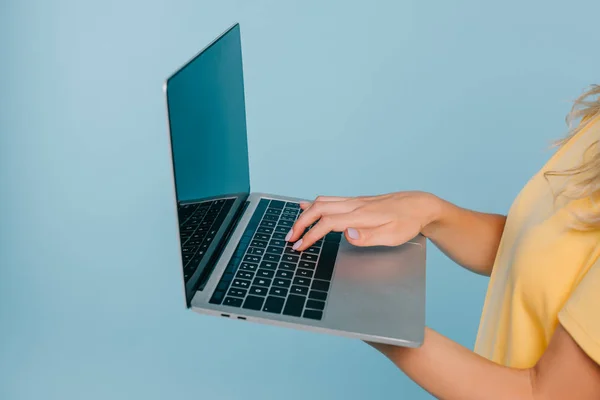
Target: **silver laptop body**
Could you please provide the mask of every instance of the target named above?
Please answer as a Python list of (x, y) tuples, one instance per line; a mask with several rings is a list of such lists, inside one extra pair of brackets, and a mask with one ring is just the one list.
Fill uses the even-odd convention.
[(403, 245), (395, 247), (356, 247), (348, 243), (341, 233), (332, 233), (305, 252), (296, 253), (282, 239), (299, 212), (298, 205), (301, 199), (263, 193), (255, 193), (250, 190), (241, 50), (240, 27), (235, 24), (168, 78), (164, 86), (166, 97), (181, 255), (179, 267), (184, 285), (186, 306), (199, 313), (251, 322), (274, 325), (409, 347), (419, 347), (423, 341), (425, 321), (425, 285), (426, 239), (420, 235)]

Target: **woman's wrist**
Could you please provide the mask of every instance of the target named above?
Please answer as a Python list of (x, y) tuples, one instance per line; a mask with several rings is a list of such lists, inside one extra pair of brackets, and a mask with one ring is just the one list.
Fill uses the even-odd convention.
[(424, 193), (422, 195), (421, 203), (423, 207), (422, 227), (420, 233), (426, 237), (430, 236), (436, 225), (440, 223), (443, 218), (444, 210), (446, 202), (432, 193)]

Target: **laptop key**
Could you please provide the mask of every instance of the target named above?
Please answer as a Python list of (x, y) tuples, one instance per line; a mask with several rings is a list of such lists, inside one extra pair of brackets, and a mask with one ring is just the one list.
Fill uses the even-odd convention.
[(283, 250), (284, 250), (283, 247), (269, 246), (266, 250), (267, 253), (271, 253), (279, 255), (282, 254)]
[(248, 254), (255, 255), (260, 255), (264, 254), (265, 249), (261, 248), (254, 247), (250, 247), (248, 250)]
[(308, 309), (304, 311), (303, 317), (306, 318), (317, 320), (321, 320), (322, 318), (322, 311), (318, 311)]
[(271, 200), (269, 206), (270, 208), (283, 209), (286, 203), (286, 202), (278, 200)]
[(295, 294), (304, 295), (304, 296), (308, 294), (308, 287), (303, 286), (293, 285), (290, 290), (291, 295), (292, 294)]
[(249, 294), (254, 295), (262, 296), (266, 296), (267, 294), (268, 289), (264, 287), (256, 286), (252, 286), (249, 291)]
[(237, 272), (236, 277), (244, 279), (248, 279), (250, 280), (254, 277), (254, 273), (246, 271), (238, 271), (238, 274)]
[(266, 214), (276, 215), (280, 215), (282, 212), (282, 210), (280, 209), (270, 207), (266, 210)]
[(189, 265), (185, 267), (184, 272), (186, 279), (192, 276), (196, 270), (197, 269), (197, 265)]
[(278, 296), (285, 297), (287, 296), (288, 290), (284, 288), (276, 287), (272, 287), (269, 292), (270, 295), (274, 295)]
[(269, 246), (274, 246), (281, 247), (281, 248), (285, 247), (286, 243), (284, 240), (276, 240), (274, 239), (270, 241)]
[(281, 257), (279, 255), (271, 254), (269, 253), (264, 256), (264, 260), (266, 261), (275, 262), (275, 263), (279, 262)]
[(243, 299), (231, 297), (226, 297), (223, 303), (223, 305), (225, 305), (233, 307), (240, 307), (242, 304)]
[(284, 304), (285, 299), (281, 297), (269, 296), (266, 300), (262, 311), (278, 314), (280, 314)]
[(271, 236), (267, 234), (261, 233), (257, 233), (254, 237), (254, 239), (263, 241), (267, 241), (269, 240)]
[(276, 226), (276, 222), (274, 221), (267, 220), (263, 220), (259, 226), (272, 228)]
[(314, 262), (302, 261), (301, 260), (298, 266), (301, 268), (312, 270), (314, 270), (316, 265)]
[(253, 284), (254, 285), (268, 287), (271, 285), (271, 279), (263, 278), (258, 278), (258, 277), (254, 279)]
[(311, 254), (318, 255), (320, 251), (320, 248), (314, 247), (312, 247), (312, 246), (305, 250), (305, 252)]
[(291, 280), (289, 279), (279, 278), (275, 278), (273, 281), (273, 286), (284, 287), (282, 288), (287, 288), (290, 286), (291, 282)]
[(315, 290), (325, 291), (325, 292), (329, 290), (330, 283), (326, 281), (318, 280), (314, 279), (316, 280), (313, 280), (311, 288)]
[(340, 232), (331, 232), (325, 236), (324, 241), (327, 242), (332, 242), (338, 244), (340, 243), (342, 233)]
[(317, 279), (331, 280), (337, 256), (339, 245), (334, 243), (329, 242), (325, 242), (322, 249), (317, 266), (317, 269), (314, 277)]
[(256, 239), (251, 242), (250, 246), (261, 248), (266, 248), (268, 244), (266, 241), (256, 240)]
[(304, 252), (301, 256), (301, 260), (309, 261), (312, 262), (316, 262), (318, 258), (318, 256), (313, 254), (305, 253)]
[(256, 263), (260, 262), (261, 258), (260, 256), (252, 255), (246, 255), (243, 261), (246, 262)]
[(294, 285), (299, 285), (308, 287), (309, 285), (310, 287), (310, 279), (298, 277), (299, 276), (295, 277), (293, 281)]
[(258, 265), (254, 263), (243, 262), (240, 267), (240, 270), (254, 271), (257, 269)]
[[(246, 309), (259, 310), (260, 310), (264, 301), (264, 297), (250, 295), (248, 296), (247, 296), (242, 307)], [(241, 299), (239, 299), (240, 301), (241, 303)]]
[(250, 282), (242, 279), (234, 279), (232, 283), (232, 287), (248, 288), (250, 286)]
[(293, 263), (295, 263), (294, 264), (298, 262), (299, 258), (298, 256), (288, 254), (284, 254), (282, 258), (282, 261)]
[(314, 273), (310, 270), (299, 268), (298, 269), (296, 272), (296, 276), (298, 276), (307, 278), (311, 278), (313, 274)]
[(318, 300), (325, 301), (327, 297), (327, 293), (313, 290), (311, 290), (309, 294), (309, 298), (312, 299)]
[(272, 228), (264, 227), (259, 227), (257, 230), (258, 233), (266, 234), (270, 234), (273, 233), (273, 229)]
[(258, 277), (269, 278), (273, 278), (275, 271), (271, 270), (264, 269), (260, 269), (257, 274)]
[(272, 239), (283, 240), (284, 240), (286, 236), (286, 233), (282, 233), (276, 232), (278, 233), (273, 233), (272, 237), (274, 238)]
[(290, 228), (285, 226), (278, 226), (275, 228), (275, 232), (277, 233), (281, 233), (286, 234), (289, 232)]
[(235, 288), (230, 288), (227, 294), (229, 296), (240, 297), (242, 298), (246, 296), (248, 290)]
[(295, 250), (290, 246), (289, 246), (285, 248), (285, 254), (289, 254), (298, 256), (301, 253)]
[(291, 279), (293, 276), (293, 271), (281, 270), (281, 269), (276, 272), (276, 277), (280, 278), (284, 278)]
[(260, 264), (260, 268), (262, 269), (266, 269), (275, 270), (277, 267), (277, 263), (275, 262), (268, 261), (264, 261)]
[(198, 248), (197, 246), (186, 246), (182, 248), (182, 254), (195, 254)]
[(280, 270), (295, 271), (296, 267), (296, 264), (287, 262), (283, 262), (279, 264), (279, 268)]
[(285, 315), (301, 317), (302, 312), (306, 298), (305, 296), (301, 296), (292, 294), (290, 294), (287, 299), (283, 313)]
[(263, 216), (263, 220), (270, 221), (278, 221), (278, 219), (279, 219), (277, 215), (269, 214)]
[(284, 221), (279, 221), (278, 225), (281, 226), (283, 226), (291, 228), (293, 226), (293, 222), (292, 222), (288, 220), (282, 220)]
[(314, 309), (319, 310), (323, 310), (325, 305), (325, 302), (316, 300), (309, 299), (306, 304), (306, 308)]

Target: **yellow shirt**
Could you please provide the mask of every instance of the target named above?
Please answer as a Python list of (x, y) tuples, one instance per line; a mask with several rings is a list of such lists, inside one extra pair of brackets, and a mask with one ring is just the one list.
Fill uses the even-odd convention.
[(558, 201), (555, 205), (552, 190), (558, 190), (567, 178), (550, 176), (548, 182), (543, 175), (544, 171), (561, 169), (581, 165), (585, 149), (600, 138), (600, 117), (594, 117), (588, 125), (554, 154), (547, 163), (524, 187), (510, 208), (491, 276), (486, 297), (475, 348), (477, 353), (502, 365), (518, 368), (525, 368), (534, 366), (546, 349), (559, 321), (588, 355), (600, 364), (600, 230), (582, 232), (564, 229), (574, 217), (570, 211), (593, 206), (590, 201)]

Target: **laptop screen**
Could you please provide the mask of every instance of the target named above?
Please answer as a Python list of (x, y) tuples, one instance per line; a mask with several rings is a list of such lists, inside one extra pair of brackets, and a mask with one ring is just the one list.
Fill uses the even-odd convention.
[(167, 81), (167, 97), (177, 200), (180, 203), (244, 193), (249, 193), (250, 188), (241, 47), (239, 24), (235, 25), (194, 58)]
[(184, 282), (188, 304), (196, 289), (200, 290), (216, 263), (214, 256), (219, 254), (228, 231), (235, 221), (234, 216), (243, 204), (250, 190), (248, 150), (246, 128), (241, 46), (239, 25), (236, 24), (169, 78), (166, 83), (166, 92), (179, 223)]

